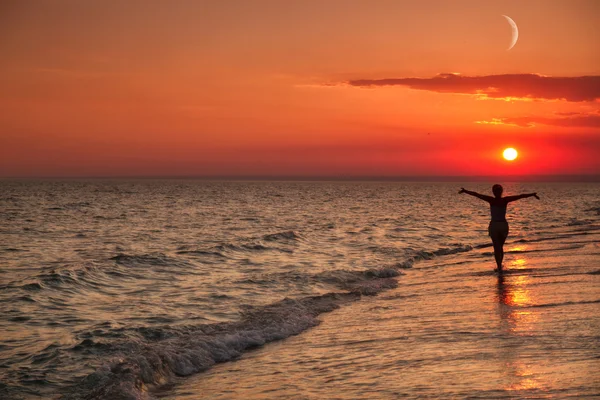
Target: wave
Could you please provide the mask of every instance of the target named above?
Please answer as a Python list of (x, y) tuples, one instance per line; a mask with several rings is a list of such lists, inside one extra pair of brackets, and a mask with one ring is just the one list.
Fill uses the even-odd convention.
[(397, 287), (397, 283), (393, 278), (403, 274), (394, 267), (383, 267), (379, 269), (359, 270), (341, 270), (325, 271), (315, 274), (308, 274), (296, 271), (283, 272), (264, 274), (258, 274), (237, 280), (236, 283), (243, 284), (256, 284), (264, 286), (282, 286), (287, 287), (291, 284), (304, 288), (316, 284), (325, 284), (344, 291), (366, 295), (374, 295), (387, 288)]
[[(178, 254), (185, 254), (197, 256), (201, 256), (227, 258), (231, 255), (235, 257), (236, 254), (241, 253), (255, 252), (274, 251), (288, 253), (293, 253), (293, 249), (277, 246), (268, 246), (260, 242), (250, 241), (249, 242), (237, 244), (229, 243), (222, 243), (209, 248), (191, 248), (187, 246), (180, 247), (176, 252)], [(263, 239), (268, 242), (279, 242), (284, 245), (290, 242), (298, 240), (299, 236), (291, 231), (264, 236)]]
[[(206, 370), (215, 364), (236, 359), (246, 350), (294, 335), (319, 324), (318, 315), (334, 310), (344, 303), (358, 300), (360, 295), (353, 293), (343, 293), (309, 297), (297, 300), (287, 298), (274, 304), (245, 311), (240, 322), (203, 326), (187, 331), (183, 331), (177, 336), (153, 343), (131, 342), (129, 351), (86, 377), (79, 383), (65, 390), (62, 394), (62, 399), (135, 399), (149, 397), (151, 389), (164, 384), (174, 377), (182, 377)], [(99, 345), (91, 340), (79, 345), (94, 348)]]
[(434, 257), (454, 254), (471, 251), (473, 248), (473, 246), (459, 244), (452, 247), (441, 248), (431, 252), (427, 251), (418, 251), (415, 257), (417, 259), (430, 259)]
[[(505, 254), (519, 254), (532, 253), (549, 252), (553, 252), (579, 249), (584, 247), (584, 244), (574, 244), (574, 245), (559, 247), (555, 247), (548, 249), (541, 249), (519, 250), (505, 250)], [(489, 256), (493, 256), (495, 254), (492, 252), (486, 252), (481, 255)]]
[(186, 261), (168, 256), (162, 253), (136, 255), (132, 255), (121, 253), (109, 259), (113, 260), (118, 264), (130, 267), (146, 267), (150, 266), (171, 267), (188, 267), (191, 265)]
[(364, 271), (350, 271), (346, 270), (326, 271), (315, 275), (314, 279), (317, 281), (330, 284), (347, 291), (364, 295), (375, 295), (383, 290), (397, 287), (397, 281), (391, 278), (398, 277), (400, 273), (396, 268), (390, 267), (384, 267), (380, 269), (371, 269)]
[(113, 265), (99, 265), (94, 263), (66, 265), (44, 270), (34, 275), (21, 280), (13, 281), (2, 287), (4, 289), (15, 289), (21, 292), (37, 292), (45, 290), (50, 290), (81, 293), (87, 291), (103, 292), (108, 289), (118, 287), (120, 283), (118, 278), (146, 279), (150, 270), (154, 274), (152, 279), (167, 279), (164, 275), (170, 275), (174, 269), (179, 273), (192, 274), (194, 267), (190, 262), (160, 254), (154, 254), (130, 255), (122, 253), (108, 259), (114, 261)]
[(592, 304), (600, 304), (600, 300), (590, 300), (588, 301), (571, 301), (556, 303), (537, 304), (518, 306), (520, 308), (537, 308), (552, 307), (567, 306), (571, 305)]
[(225, 254), (228, 252), (231, 253), (245, 253), (252, 252), (275, 251), (290, 253), (294, 252), (290, 249), (287, 249), (278, 247), (266, 246), (262, 243), (250, 242), (237, 245), (236, 244), (226, 243), (221, 244), (214, 247), (216, 250)]
[(85, 266), (80, 266), (51, 269), (26, 279), (26, 282), (13, 282), (6, 286), (7, 289), (20, 289), (27, 292), (35, 292), (47, 289), (51, 289), (60, 290), (67, 289), (71, 290), (78, 287), (89, 286), (97, 282), (100, 275), (106, 275), (94, 265), (87, 265)]
[(181, 249), (176, 252), (178, 254), (187, 254), (201, 256), (211, 256), (223, 258), (227, 258), (226, 257), (223, 253), (217, 251), (199, 250), (185, 250)]
[[(94, 364), (99, 361), (103, 364), (80, 382), (60, 390), (65, 399), (101, 399), (150, 397), (150, 391), (170, 381), (174, 376), (184, 376), (205, 370), (216, 363), (236, 359), (247, 349), (297, 334), (319, 323), (318, 315), (332, 310), (347, 302), (374, 295), (398, 286), (397, 277), (403, 274), (402, 269), (411, 267), (416, 261), (470, 250), (470, 246), (457, 245), (430, 251), (412, 251), (404, 262), (363, 270), (339, 270), (308, 274), (292, 271), (276, 274), (257, 275), (259, 279), (270, 279), (294, 282), (304, 287), (316, 284), (325, 285), (326, 295), (293, 299), (287, 298), (271, 305), (243, 309), (240, 321), (186, 326), (167, 326), (178, 321), (166, 318), (153, 321), (164, 326), (121, 327), (97, 325), (85, 331), (76, 332), (77, 342), (67, 347), (45, 349), (33, 357), (41, 362), (51, 362), (53, 370), (62, 370), (73, 359), (73, 354)], [(188, 261), (160, 253), (138, 254), (120, 253), (110, 258), (112, 265), (74, 265), (46, 270), (25, 281), (13, 282), (6, 287), (16, 289), (25, 301), (34, 301), (40, 290), (63, 290), (80, 294), (88, 290), (102, 290), (103, 285), (118, 285), (115, 277), (145, 277), (148, 271), (172, 271), (174, 267), (190, 265)], [(279, 236), (277, 240), (293, 240), (291, 235)], [(18, 373), (15, 381), (24, 382)]]
[(600, 215), (600, 206), (596, 207), (594, 207), (584, 210), (587, 212), (593, 212), (597, 214), (598, 215)]
[(553, 236), (537, 237), (539, 238), (527, 239), (523, 238), (513, 241), (513, 243), (534, 243), (548, 241), (554, 241), (562, 239), (570, 239), (579, 236), (583, 236), (592, 235), (596, 232), (583, 231), (575, 232), (567, 234), (557, 234)]
[(121, 253), (108, 259), (115, 262), (112, 266), (91, 264), (77, 265), (66, 265), (62, 267), (47, 270), (28, 278), (24, 281), (10, 283), (6, 288), (19, 288), (26, 291), (37, 291), (45, 289), (68, 290), (78, 290), (83, 289), (102, 290), (104, 285), (111, 286), (118, 285), (118, 281), (115, 281), (115, 277), (122, 278), (132, 278), (145, 279), (150, 269), (155, 274), (153, 279), (159, 279), (158, 274), (170, 273), (174, 270), (183, 271), (187, 274), (194, 270), (194, 266), (189, 261), (168, 256), (162, 253), (134, 255)]
[[(431, 251), (423, 250), (413, 251), (412, 255), (403, 261), (392, 266), (397, 269), (409, 269), (413, 267), (414, 263), (423, 260), (428, 260), (432, 259), (436, 257), (455, 254), (472, 251), (474, 247), (470, 245), (456, 244), (454, 246), (441, 248)], [(475, 246), (475, 248), (479, 248), (483, 246)]]
[(600, 269), (598, 270), (592, 271), (587, 273), (587, 274), (594, 275), (600, 275)]
[[(273, 247), (269, 247), (259, 243), (247, 243), (238, 245), (224, 243), (209, 249), (196, 249), (180, 248), (173, 256), (158, 252), (150, 253), (132, 254), (121, 252), (109, 258), (111, 265), (97, 265), (92, 263), (83, 265), (75, 264), (48, 269), (22, 280), (14, 281), (0, 287), (6, 289), (15, 289), (26, 292), (48, 290), (79, 291), (88, 289), (101, 292), (105, 286), (111, 286), (119, 285), (118, 278), (146, 279), (149, 272), (153, 273), (153, 279), (172, 279), (165, 275), (178, 274), (195, 274), (198, 266), (193, 259), (177, 256), (182, 255), (198, 256), (208, 263), (213, 262), (219, 262), (223, 259), (236, 257), (238, 253), (273, 251), (292, 252), (290, 250)], [(287, 240), (300, 237), (291, 231), (278, 234), (272, 237)]]
[(565, 225), (569, 227), (576, 226), (592, 225), (597, 221), (587, 220), (580, 220), (573, 218), (570, 222)]
[[(267, 306), (247, 307), (243, 310), (240, 321), (173, 328), (169, 327), (159, 328), (154, 327), (121, 329), (117, 332), (96, 330), (70, 350), (94, 354), (112, 354), (111, 359), (93, 373), (87, 376), (77, 384), (64, 390), (61, 397), (66, 400), (128, 398), (134, 399), (151, 397), (151, 392), (176, 377), (186, 376), (203, 371), (218, 363), (236, 359), (246, 350), (295, 335), (320, 323), (317, 318), (320, 314), (332, 311), (344, 304), (358, 300), (364, 295), (374, 295), (399, 285), (395, 278), (403, 274), (398, 270), (417, 261), (472, 250), (471, 246), (459, 245), (426, 252), (417, 250), (406, 262), (377, 269), (358, 271), (339, 270), (322, 272), (312, 276), (300, 276), (299, 278), (333, 285), (345, 291), (295, 299), (287, 298)], [(108, 345), (96, 336), (101, 332), (101, 336), (117, 337), (125, 342)], [(125, 330), (134, 331), (134, 336), (127, 334)], [(118, 259), (130, 261), (129, 257)]]
[(281, 232), (273, 234), (268, 234), (263, 236), (263, 240), (268, 241), (295, 241), (300, 239), (300, 237), (296, 232), (292, 231), (283, 231), (285, 232)]

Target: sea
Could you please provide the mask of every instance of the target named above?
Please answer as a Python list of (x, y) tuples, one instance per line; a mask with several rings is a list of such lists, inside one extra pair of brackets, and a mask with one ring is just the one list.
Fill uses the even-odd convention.
[[(267, 399), (522, 398), (600, 398), (600, 183), (297, 181), (118, 180), (0, 180), (0, 399)], [(457, 191), (462, 187), (490, 195), (492, 183), (503, 183), (506, 195), (537, 192), (541, 199), (527, 198), (508, 205), (510, 234), (505, 247), (504, 274), (497, 274), (488, 232), (489, 204)]]

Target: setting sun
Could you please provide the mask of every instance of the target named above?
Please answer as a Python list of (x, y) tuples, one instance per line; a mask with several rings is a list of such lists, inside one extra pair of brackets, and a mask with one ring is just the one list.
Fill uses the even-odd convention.
[(503, 156), (506, 160), (511, 161), (515, 160), (517, 158), (518, 154), (517, 150), (513, 148), (508, 148), (504, 150), (503, 155)]

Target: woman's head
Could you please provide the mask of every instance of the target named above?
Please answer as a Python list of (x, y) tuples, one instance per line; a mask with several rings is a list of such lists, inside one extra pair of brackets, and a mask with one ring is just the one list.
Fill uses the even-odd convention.
[(492, 191), (495, 197), (501, 197), (503, 192), (503, 188), (500, 184), (496, 184), (492, 186)]

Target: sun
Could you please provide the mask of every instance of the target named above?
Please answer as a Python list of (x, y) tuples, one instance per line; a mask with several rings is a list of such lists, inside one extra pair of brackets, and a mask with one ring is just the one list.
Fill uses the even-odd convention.
[(503, 156), (506, 160), (511, 161), (515, 160), (517, 158), (518, 154), (517, 150), (513, 148), (506, 148), (503, 152)]

